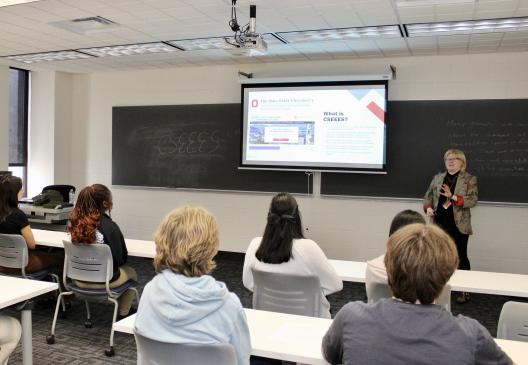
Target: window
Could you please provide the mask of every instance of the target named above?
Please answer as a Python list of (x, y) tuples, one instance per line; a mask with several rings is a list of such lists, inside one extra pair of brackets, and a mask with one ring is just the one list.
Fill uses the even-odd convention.
[(16, 176), (22, 178), (24, 185), (24, 191), (26, 191), (27, 181), (28, 145), (28, 116), (29, 76), (29, 71), (19, 69), (11, 68), (9, 78), (9, 170)]

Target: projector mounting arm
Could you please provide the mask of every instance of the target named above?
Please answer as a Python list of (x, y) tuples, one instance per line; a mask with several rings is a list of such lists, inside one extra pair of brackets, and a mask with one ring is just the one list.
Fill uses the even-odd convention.
[(237, 0), (232, 0), (231, 14), (231, 18), (228, 24), (232, 31), (235, 32), (233, 40), (228, 39), (230, 38), (225, 38), (226, 43), (227, 43), (238, 48), (243, 48), (248, 38), (256, 36), (256, 5), (250, 5), (250, 21), (245, 25), (241, 27), (238, 23), (236, 11), (236, 4)]

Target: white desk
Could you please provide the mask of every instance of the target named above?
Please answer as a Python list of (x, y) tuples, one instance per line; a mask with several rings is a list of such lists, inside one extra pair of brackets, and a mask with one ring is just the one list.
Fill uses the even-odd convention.
[[(248, 309), (244, 309), (246, 314), (251, 338), (251, 355), (307, 364), (324, 365), (328, 364), (323, 358), (321, 352), (321, 340), (333, 320), (292, 315)], [(118, 332), (133, 334), (133, 328), (136, 315), (135, 314), (113, 324), (113, 329)]]
[[(36, 229), (32, 229), (37, 244), (45, 246), (63, 248), (63, 240), (70, 240), (69, 234), (65, 232)], [(131, 256), (138, 257), (153, 258), (155, 255), (155, 245), (153, 241), (130, 239), (125, 239), (127, 247), (128, 253)]]
[(349, 261), (341, 260), (328, 260), (334, 268), (338, 274), (342, 281), (359, 282), (364, 283), (365, 281), (366, 268), (367, 266), (366, 262)]
[[(307, 364), (324, 365), (329, 364), (322, 358), (321, 347), (322, 339), (333, 320), (269, 312), (250, 309), (245, 309), (251, 338), (252, 355)], [(501, 340), (495, 339), (499, 345), (517, 365), (528, 365), (528, 343), (524, 342)], [(124, 333), (133, 334), (133, 327), (135, 319), (135, 314), (115, 323), (113, 327), (115, 331)]]
[[(524, 297), (528, 297), (528, 275), (475, 271), (471, 271), (457, 270), (450, 280), (452, 290), (487, 294), (511, 296)], [(329, 260), (336, 270), (339, 276), (343, 281), (358, 282), (365, 282), (365, 277), (366, 263), (364, 262), (337, 260)], [(62, 232), (33, 229), (34, 236), (38, 244), (53, 247), (63, 247), (62, 240), (69, 240), (68, 233)], [(155, 245), (153, 241), (129, 239), (125, 239), (129, 255), (138, 257), (153, 258), (155, 254)]]
[[(38, 296), (58, 289), (58, 284), (40, 281), (4, 276), (0, 276), (0, 309), (25, 301)], [(22, 343), (23, 365), (33, 365), (32, 354), (32, 328), (31, 309), (22, 309), (21, 317), (22, 327)]]
[[(449, 282), (453, 291), (460, 291), (487, 294), (522, 297), (528, 297), (528, 275), (517, 274), (476, 271), (456, 270)], [(365, 277), (366, 263), (353, 261), (329, 260), (336, 270), (342, 281), (365, 282)]]

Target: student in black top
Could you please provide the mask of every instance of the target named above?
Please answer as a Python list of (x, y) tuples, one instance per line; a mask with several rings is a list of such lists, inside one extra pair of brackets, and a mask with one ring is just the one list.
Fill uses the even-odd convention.
[[(28, 256), (28, 264), (24, 271), (29, 274), (53, 267), (59, 269), (62, 265), (62, 261), (61, 257), (57, 257), (41, 251), (34, 251), (36, 247), (36, 243), (27, 218), (25, 214), (18, 207), (18, 200), (22, 194), (22, 180), (18, 177), (8, 175), (0, 176), (0, 233), (7, 234), (15, 234), (22, 235), (29, 249)], [(0, 272), (8, 273), (19, 274), (20, 270), (16, 269), (0, 267)]]
[[(110, 282), (110, 288), (115, 288), (120, 286), (130, 280), (137, 280), (137, 275), (134, 269), (126, 264), (128, 256), (128, 253), (123, 235), (117, 224), (112, 220), (109, 214), (113, 206), (113, 202), (111, 192), (105, 185), (99, 184), (95, 184), (84, 188), (80, 192), (74, 209), (69, 216), (70, 224), (68, 228), (73, 243), (98, 244), (106, 244), (110, 246), (112, 254), (114, 271), (113, 276)], [(130, 314), (131, 305), (135, 295), (134, 291), (129, 290), (119, 297), (119, 313), (120, 317), (124, 317)], [(106, 284), (92, 283), (77, 281), (77, 286), (85, 288), (104, 288)]]

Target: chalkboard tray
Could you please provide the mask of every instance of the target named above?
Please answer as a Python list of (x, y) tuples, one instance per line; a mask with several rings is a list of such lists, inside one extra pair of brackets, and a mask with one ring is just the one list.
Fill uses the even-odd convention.
[(467, 159), (467, 171), (478, 177), (479, 200), (495, 202), (528, 203), (528, 99), (506, 100), (497, 100), (392, 101), (388, 103), (387, 128), (387, 175), (381, 175), (323, 173), (321, 177), (321, 194), (328, 195), (422, 198), (434, 173), (445, 170), (443, 162), (443, 153), (450, 148), (458, 148), (465, 152)]
[(114, 107), (112, 123), (112, 185), (157, 187), (273, 192), (286, 191), (296, 193), (312, 193), (311, 177), (307, 178), (304, 172), (243, 170), (238, 169), (241, 147), (241, 104), (208, 104), (204, 105), (138, 106)]

